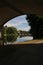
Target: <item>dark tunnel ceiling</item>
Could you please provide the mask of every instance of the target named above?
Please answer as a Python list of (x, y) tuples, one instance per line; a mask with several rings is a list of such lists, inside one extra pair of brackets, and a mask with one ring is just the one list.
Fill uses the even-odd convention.
[(29, 14), (30, 13), (39, 15), (43, 16), (43, 0), (0, 0), (0, 25), (2, 25), (12, 18), (23, 14)]

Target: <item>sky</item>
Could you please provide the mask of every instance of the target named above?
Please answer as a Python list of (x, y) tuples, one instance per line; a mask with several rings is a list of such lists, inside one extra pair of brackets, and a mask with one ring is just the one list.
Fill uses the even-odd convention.
[(32, 28), (29, 26), (29, 24), (26, 19), (26, 15), (21, 15), (23, 16), (19, 16), (14, 18), (7, 22), (4, 26), (12, 27), (10, 26), (15, 27), (18, 29), (16, 30), (28, 31)]

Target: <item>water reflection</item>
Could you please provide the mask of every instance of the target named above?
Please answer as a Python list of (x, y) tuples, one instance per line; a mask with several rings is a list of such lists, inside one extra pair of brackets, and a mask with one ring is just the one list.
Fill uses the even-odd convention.
[(18, 36), (15, 40), (15, 37), (13, 36), (6, 36), (4, 39), (4, 45), (13, 44), (14, 43), (15, 45), (15, 42), (22, 42), (30, 40), (34, 39), (33, 38), (32, 36), (28, 36), (22, 37)]
[(17, 42), (22, 42), (30, 40), (34, 39), (33, 38), (32, 36), (27, 36), (25, 37), (18, 37), (16, 41)]

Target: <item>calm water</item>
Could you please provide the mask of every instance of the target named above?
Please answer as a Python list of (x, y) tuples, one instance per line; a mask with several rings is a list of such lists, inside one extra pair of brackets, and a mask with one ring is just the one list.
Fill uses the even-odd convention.
[(30, 40), (34, 39), (33, 38), (32, 36), (27, 36), (25, 37), (18, 37), (16, 41), (10, 42), (3, 43), (6, 45), (7, 44), (13, 44), (15, 42), (22, 42)]
[(32, 40), (33, 38), (31, 35), (30, 37), (28, 36), (24, 37), (19, 38), (19, 36), (16, 41), (17, 42), (21, 42), (29, 40)]

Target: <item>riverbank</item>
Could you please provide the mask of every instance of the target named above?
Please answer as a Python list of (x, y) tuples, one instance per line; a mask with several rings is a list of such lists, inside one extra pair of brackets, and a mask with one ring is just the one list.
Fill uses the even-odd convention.
[(38, 40), (30, 40), (22, 42), (9, 42), (5, 43), (2, 41), (0, 41), (0, 45), (4, 45), (2, 44), (7, 45), (14, 45), (25, 44), (43, 44), (43, 39), (39, 40), (41, 39), (36, 39)]
[(38, 44), (43, 43), (43, 39), (39, 40), (41, 39), (36, 39), (38, 40), (31, 40), (23, 42), (15, 42), (12, 44)]

